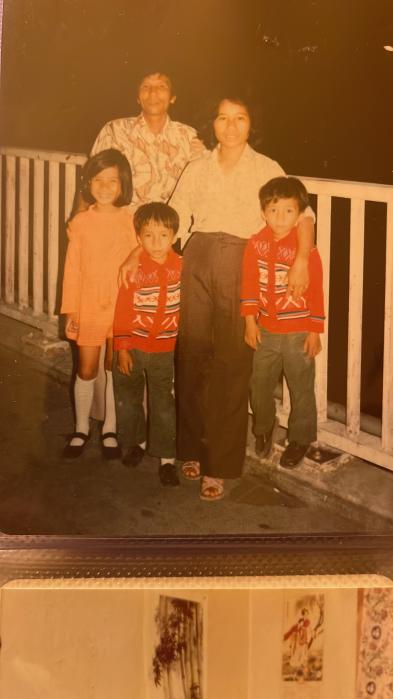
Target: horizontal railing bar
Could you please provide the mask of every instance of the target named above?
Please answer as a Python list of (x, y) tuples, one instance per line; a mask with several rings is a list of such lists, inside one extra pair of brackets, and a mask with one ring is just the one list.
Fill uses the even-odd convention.
[[(385, 203), (392, 199), (393, 186), (384, 184), (352, 181), (346, 181), (331, 179), (315, 178), (307, 176), (297, 175), (304, 183), (312, 193), (319, 194), (324, 194), (335, 197), (351, 198), (354, 197), (365, 199), (367, 201), (375, 201)], [(87, 156), (81, 153), (69, 153), (65, 151), (53, 151), (42, 149), (32, 149), (7, 146), (2, 146), (0, 149), (0, 154), (5, 155), (65, 163), (72, 163), (76, 165), (82, 165), (86, 162)]]
[(393, 199), (393, 186), (384, 184), (347, 181), (333, 180), (305, 177), (298, 175), (297, 176), (305, 185), (309, 192), (319, 195), (327, 195), (333, 197), (362, 199), (365, 201), (370, 201), (383, 203), (387, 203)]
[(20, 148), (16, 147), (2, 146), (0, 149), (0, 155), (9, 155), (17, 157), (23, 157), (35, 160), (40, 160), (64, 163), (71, 163), (77, 165), (84, 165), (87, 159), (86, 155), (79, 153), (71, 153), (60, 151), (41, 150)]

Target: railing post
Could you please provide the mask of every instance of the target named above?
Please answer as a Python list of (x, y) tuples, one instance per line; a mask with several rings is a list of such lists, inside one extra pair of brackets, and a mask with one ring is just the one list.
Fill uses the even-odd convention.
[(330, 278), (330, 259), (331, 237), (331, 197), (327, 195), (323, 194), (318, 196), (317, 209), (317, 243), (321, 259), (323, 263), (323, 278), (324, 298), (325, 314), (326, 318), (325, 323), (325, 331), (321, 339), (323, 348), (322, 354), (318, 356), (316, 362), (316, 399), (318, 415), (318, 421), (323, 422), (327, 421), (327, 400), (328, 378), (328, 341), (329, 319), (329, 300)]
[(6, 303), (13, 304), (15, 299), (15, 208), (15, 185), (16, 157), (8, 155), (6, 157), (6, 211), (5, 234), (5, 299)]
[(43, 235), (44, 213), (44, 162), (41, 160), (34, 160), (34, 203), (33, 226), (33, 313), (36, 315), (42, 314), (43, 310)]
[(76, 166), (71, 163), (66, 163), (65, 168), (65, 219), (67, 220), (71, 212), (75, 194), (76, 170)]
[(385, 302), (384, 339), (383, 380), (382, 426), (382, 447), (384, 451), (393, 450), (393, 198), (387, 205), (386, 248)]
[(362, 329), (364, 241), (364, 219), (365, 201), (357, 199), (351, 199), (350, 247), (349, 294), (348, 337), (347, 393), (347, 431), (350, 436), (355, 437), (359, 435), (360, 427), (360, 408)]
[(53, 319), (55, 312), (56, 294), (58, 271), (59, 235), (59, 163), (55, 162), (49, 162), (49, 201), (48, 224), (48, 316)]
[(29, 159), (21, 157), (19, 161), (19, 202), (18, 209), (19, 213), (18, 262), (18, 304), (20, 308), (25, 308), (29, 306), (28, 291), (29, 261)]

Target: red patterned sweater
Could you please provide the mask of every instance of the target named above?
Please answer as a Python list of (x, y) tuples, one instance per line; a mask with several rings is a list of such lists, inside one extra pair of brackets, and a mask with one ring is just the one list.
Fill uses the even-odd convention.
[(139, 349), (146, 352), (167, 352), (173, 350), (178, 332), (178, 325), (180, 301), (180, 282), (182, 258), (170, 249), (166, 262), (162, 264), (153, 261), (146, 252), (142, 251), (139, 268), (134, 282), (130, 284), (128, 289), (123, 285), (119, 290), (115, 313), (113, 330), (115, 350), (124, 349)]
[(313, 247), (309, 260), (309, 287), (299, 301), (285, 298), (287, 288), (286, 276), (295, 259), (297, 251), (297, 228), (293, 228), (283, 239), (275, 241), (272, 229), (268, 225), (258, 233), (252, 236), (247, 243), (244, 255), (241, 294), (241, 316), (256, 315), (259, 325), (274, 333), (305, 332), (324, 332), (324, 308), (322, 278), (322, 265), (318, 250)]

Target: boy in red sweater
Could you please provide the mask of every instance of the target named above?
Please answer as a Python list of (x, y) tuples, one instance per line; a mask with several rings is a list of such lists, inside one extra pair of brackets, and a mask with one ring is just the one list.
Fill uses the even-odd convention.
[(263, 215), (268, 225), (248, 241), (244, 255), (241, 300), (241, 313), (245, 318), (245, 342), (255, 350), (251, 383), (251, 404), (253, 412), (253, 430), (256, 437), (256, 453), (265, 458), (270, 454), (275, 423), (275, 411), (274, 390), (283, 372), (288, 384), (291, 401), (291, 410), (288, 423), (288, 444), (281, 457), (280, 465), (287, 468), (295, 468), (304, 457), (311, 442), (317, 439), (317, 415), (314, 389), (315, 367), (314, 357), (321, 351), (320, 333), (324, 330), (324, 313), (321, 260), (316, 247), (311, 251), (309, 262), (309, 287), (301, 298), (296, 301), (287, 296), (287, 274), (296, 257), (297, 243), (296, 225), (299, 215), (308, 206), (308, 196), (305, 187), (298, 179), (291, 177), (278, 177), (271, 180), (260, 189), (259, 196)]
[(118, 365), (117, 386), (127, 383), (127, 428), (131, 446), (123, 460), (126, 465), (136, 466), (142, 459), (146, 449), (147, 429), (143, 402), (146, 376), (148, 388), (148, 453), (160, 458), (159, 477), (163, 486), (175, 486), (179, 484), (175, 463), (175, 406), (173, 388), (174, 366), (174, 351), (178, 330), (180, 295), (181, 258), (172, 249), (179, 226), (179, 214), (171, 207), (159, 201), (139, 206), (134, 216), (134, 225), (138, 240), (142, 248), (139, 265), (135, 280), (120, 288), (114, 318), (114, 349), (118, 351)]

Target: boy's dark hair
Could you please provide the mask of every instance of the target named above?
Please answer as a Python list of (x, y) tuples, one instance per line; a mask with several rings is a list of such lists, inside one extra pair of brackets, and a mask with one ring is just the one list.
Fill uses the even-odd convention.
[(292, 198), (296, 200), (299, 206), (299, 211), (301, 212), (305, 210), (309, 204), (309, 200), (307, 190), (301, 181), (294, 177), (287, 177), (283, 176), (270, 179), (259, 191), (259, 198), (262, 210), (263, 210), (272, 202), (274, 202), (280, 199), (287, 199)]
[(81, 194), (84, 200), (90, 204), (96, 202), (90, 191), (90, 186), (91, 180), (103, 170), (112, 167), (117, 167), (119, 175), (121, 190), (119, 197), (114, 203), (115, 206), (120, 207), (127, 205), (131, 203), (133, 190), (131, 169), (127, 159), (118, 149), (110, 148), (99, 152), (87, 160), (83, 168), (81, 175)]
[(176, 234), (179, 228), (179, 217), (174, 208), (162, 202), (152, 202), (139, 206), (134, 215), (134, 225), (136, 233), (139, 234), (143, 226), (147, 224), (152, 220), (171, 230)]

